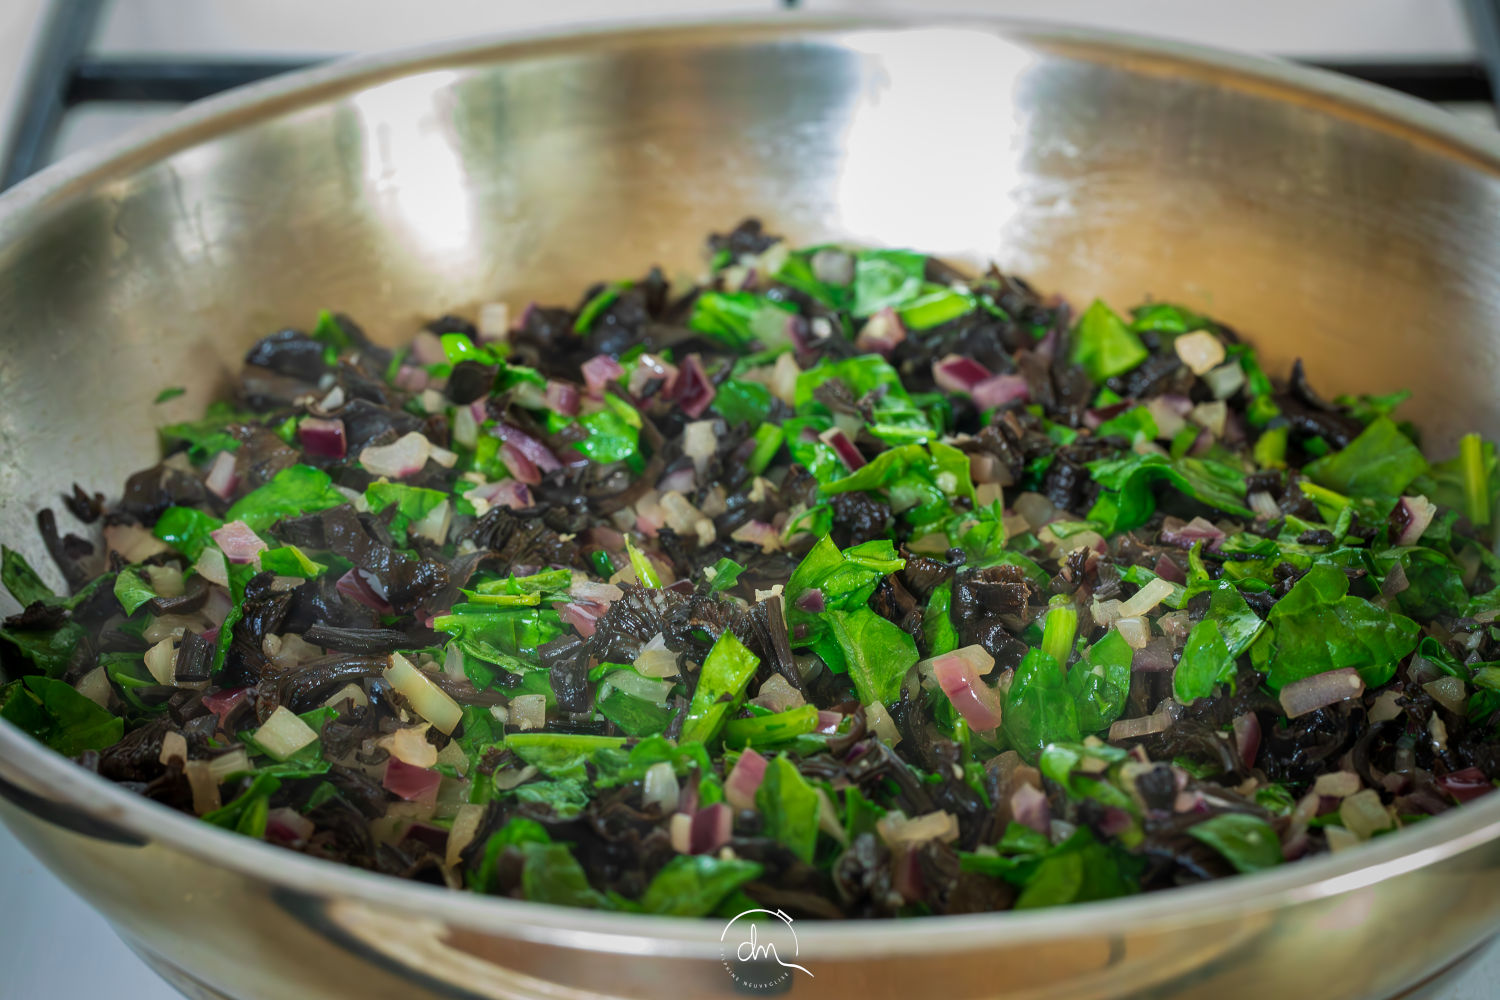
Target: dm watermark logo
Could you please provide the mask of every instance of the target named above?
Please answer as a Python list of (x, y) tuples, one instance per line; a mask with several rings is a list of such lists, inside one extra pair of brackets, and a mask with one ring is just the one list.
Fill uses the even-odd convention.
[(814, 978), (813, 973), (795, 961), (798, 956), (799, 944), (792, 918), (780, 910), (752, 909), (739, 913), (727, 923), (721, 936), (721, 960), (734, 982), (746, 992), (780, 993), (790, 989), (795, 972), (804, 974), (809, 978)]

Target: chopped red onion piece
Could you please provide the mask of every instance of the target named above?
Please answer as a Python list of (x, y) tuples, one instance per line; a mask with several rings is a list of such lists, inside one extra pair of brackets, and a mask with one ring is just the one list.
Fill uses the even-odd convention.
[(1191, 521), (1184, 524), (1180, 519), (1169, 517), (1164, 523), (1159, 537), (1162, 544), (1171, 545), (1183, 548), (1190, 548), (1199, 541), (1205, 542), (1208, 549), (1216, 551), (1227, 536), (1225, 532), (1212, 523), (1198, 515)]
[(216, 456), (205, 479), (205, 487), (221, 499), (228, 500), (233, 493), (238, 482), (235, 455), (230, 451), (221, 451)]
[(248, 687), (238, 687), (223, 690), (203, 696), (202, 703), (205, 708), (217, 717), (221, 727), (230, 714), (244, 699), (252, 689)]
[(1436, 514), (1437, 508), (1423, 496), (1402, 496), (1398, 506), (1391, 516), (1392, 524), (1402, 523), (1399, 534), (1394, 543), (1398, 546), (1413, 546), (1417, 544)]
[(434, 801), (443, 776), (435, 770), (413, 766), (391, 756), (381, 786), (404, 800), (429, 802)]
[(546, 385), (545, 394), (547, 406), (551, 411), (564, 416), (575, 416), (579, 413), (580, 397), (578, 388), (573, 384), (556, 380), (549, 380)]
[(1184, 584), (1186, 580), (1185, 572), (1176, 562), (1166, 555), (1161, 555), (1154, 568), (1156, 576), (1171, 583)]
[(1184, 417), (1167, 397), (1154, 397), (1145, 404), (1157, 428), (1157, 438), (1170, 441), (1186, 424)]
[(1280, 691), (1279, 700), (1288, 717), (1295, 718), (1324, 707), (1361, 695), (1366, 687), (1356, 668), (1349, 667), (1321, 673), (1293, 682)]
[(1483, 796), (1495, 790), (1493, 782), (1478, 767), (1469, 767), (1437, 778), (1436, 783), (1461, 803)]
[(982, 411), (1002, 406), (1012, 402), (1029, 400), (1029, 385), (1023, 376), (1014, 374), (1001, 374), (985, 380), (972, 388), (971, 396), (975, 406)]
[(749, 520), (734, 530), (730, 536), (732, 540), (758, 546), (765, 552), (775, 551), (781, 544), (780, 534), (773, 524), (757, 520)]
[(866, 464), (866, 460), (845, 432), (835, 426), (819, 434), (819, 440), (831, 446), (851, 472), (857, 470)]
[(1027, 783), (1022, 783), (1011, 793), (1010, 802), (1013, 821), (1045, 835), (1050, 831), (1050, 810), (1047, 798), (1040, 790)]
[(1136, 738), (1162, 732), (1169, 728), (1174, 720), (1172, 712), (1163, 707), (1148, 716), (1117, 720), (1110, 727), (1108, 737), (1111, 741)]
[(898, 845), (893, 854), (892, 865), (893, 869), (892, 888), (907, 902), (918, 902), (925, 896), (925, 882), (921, 868), (919, 850), (921, 845), (904, 844)]
[(985, 684), (969, 659), (954, 653), (948, 653), (932, 659), (932, 674), (954, 707), (975, 731), (984, 732), (993, 730), (1001, 724), (1002, 709), (1000, 696), (996, 690)]
[(835, 734), (844, 717), (841, 713), (823, 710), (819, 710), (817, 714), (817, 720), (814, 732), (826, 734)]
[(932, 369), (933, 378), (938, 387), (950, 393), (970, 394), (974, 388), (992, 377), (993, 373), (974, 359), (954, 354), (950, 354), (934, 363)]
[(428, 387), (430, 379), (428, 373), (423, 369), (414, 365), (402, 364), (398, 370), (394, 382), (398, 388), (414, 393), (423, 391)]
[(674, 492), (685, 495), (693, 492), (696, 486), (696, 470), (692, 464), (687, 464), (667, 472), (657, 483), (657, 489), (663, 493)]
[(588, 392), (593, 396), (602, 397), (609, 382), (616, 380), (624, 375), (624, 370), (617, 360), (607, 355), (600, 354), (583, 363), (581, 370)]
[(336, 582), (336, 591), (343, 596), (383, 614), (391, 614), (395, 611), (384, 598), (373, 589), (360, 570), (352, 568)]
[(1132, 827), (1134, 821), (1130, 813), (1123, 809), (1113, 806), (1107, 806), (1104, 810), (1103, 817), (1098, 828), (1100, 833), (1106, 836), (1117, 836), (1124, 833)]
[(331, 458), (344, 458), (347, 452), (345, 426), (342, 420), (316, 417), (307, 417), (300, 422), (297, 429), (299, 440), (304, 448), (309, 454)]
[(469, 492), (468, 497), (482, 499), (492, 504), (518, 510), (531, 507), (534, 501), (528, 485), (515, 479), (510, 479), (495, 483), (490, 483), (479, 486)]
[(556, 605), (561, 620), (573, 626), (584, 637), (592, 636), (595, 632), (598, 618), (602, 615), (606, 607), (591, 601), (572, 601), (562, 604)]
[(514, 446), (543, 472), (549, 472), (561, 468), (561, 463), (556, 456), (543, 442), (512, 425), (498, 422), (490, 431), (493, 435)]
[(868, 319), (857, 335), (855, 345), (861, 351), (878, 353), (887, 357), (907, 336), (907, 332), (898, 315), (893, 308), (887, 307), (878, 311)]
[(683, 363), (678, 380), (672, 391), (672, 396), (686, 416), (696, 420), (706, 411), (713, 401), (717, 391), (703, 367), (700, 356), (695, 353), (687, 356)]
[(265, 836), (268, 841), (285, 845), (291, 845), (306, 841), (315, 831), (315, 824), (290, 807), (279, 807), (269, 811), (266, 818)]
[(649, 353), (643, 353), (636, 360), (627, 383), (627, 390), (632, 397), (640, 398), (647, 394), (647, 389), (655, 386), (651, 394), (660, 394), (663, 398), (671, 399), (679, 378), (679, 369), (675, 365)]
[(515, 479), (526, 485), (539, 485), (542, 478), (541, 473), (536, 464), (517, 447), (508, 441), (501, 445), (499, 452), (500, 460)]
[(808, 613), (823, 613), (826, 609), (826, 603), (825, 596), (820, 588), (810, 588), (796, 598), (794, 603), (797, 608)]
[(755, 810), (755, 796), (762, 782), (767, 765), (767, 759), (754, 750), (746, 748), (741, 754), (725, 780), (724, 787), (724, 799), (736, 809)]
[(253, 562), (260, 552), (267, 550), (269, 546), (251, 529), (242, 520), (227, 523), (210, 534), (225, 556), (232, 563), (244, 564)]
[(431, 452), (431, 443), (421, 432), (411, 431), (390, 445), (366, 447), (359, 455), (359, 464), (372, 475), (398, 479), (418, 473), (423, 469)]
[(1127, 400), (1122, 402), (1099, 408), (1091, 408), (1085, 411), (1083, 418), (1085, 426), (1092, 430), (1097, 430), (1102, 424), (1129, 409), (1132, 404)]
[(607, 605), (623, 598), (624, 594), (622, 588), (614, 584), (584, 579), (576, 579), (569, 589), (569, 595), (578, 600)]
[(1266, 491), (1258, 490), (1249, 493), (1247, 497), (1247, 504), (1255, 513), (1258, 517), (1273, 520), (1281, 516), (1280, 508), (1270, 493)]
[(1241, 759), (1246, 767), (1253, 767), (1257, 756), (1262, 736), (1262, 732), (1258, 717), (1254, 712), (1247, 712), (1233, 719), (1233, 731), (1237, 750)]
[(1212, 447), (1214, 440), (1212, 433), (1206, 429), (1201, 429), (1187, 453), (1193, 457), (1198, 457), (1208, 452)]
[(691, 853), (698, 854), (707, 854), (716, 852), (728, 842), (732, 835), (733, 813), (729, 806), (721, 801), (697, 812), (693, 815), (689, 841)]
[(1186, 396), (1175, 394), (1164, 394), (1156, 398), (1163, 405), (1181, 417), (1186, 417), (1191, 411), (1195, 405), (1191, 399)]

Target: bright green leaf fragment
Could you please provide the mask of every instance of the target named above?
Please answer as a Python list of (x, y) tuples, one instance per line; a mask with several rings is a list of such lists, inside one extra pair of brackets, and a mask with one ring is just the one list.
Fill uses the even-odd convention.
[(1196, 624), (1189, 634), (1174, 674), (1174, 693), (1179, 702), (1187, 705), (1196, 699), (1210, 696), (1219, 683), (1233, 683), (1235, 675), (1235, 659), (1231, 656), (1223, 635), (1217, 622), (1210, 618), (1206, 618)]
[(1073, 332), (1072, 362), (1081, 366), (1096, 383), (1130, 371), (1146, 359), (1149, 353), (1136, 334), (1101, 300), (1096, 299), (1083, 314)]
[(1294, 681), (1326, 671), (1354, 666), (1369, 687), (1386, 684), (1394, 675), (1400, 660), (1416, 647), (1421, 628), (1408, 617), (1383, 610), (1364, 599), (1348, 594), (1349, 580), (1342, 569), (1327, 563), (1316, 563), (1272, 609), (1267, 620), (1273, 628), (1267, 682), (1274, 690)]
[(759, 658), (749, 651), (729, 630), (721, 634), (702, 664), (699, 680), (689, 707), (681, 735), (682, 741), (708, 743), (718, 734), (730, 706), (741, 698), (759, 663)]
[(762, 817), (766, 835), (787, 846), (804, 861), (812, 862), (817, 840), (819, 800), (816, 792), (784, 753), (768, 762), (762, 782), (755, 795), (756, 805)]
[(1344, 449), (1316, 460), (1304, 467), (1304, 474), (1316, 483), (1353, 497), (1398, 497), (1412, 481), (1427, 470), (1428, 466), (1420, 451), (1389, 417), (1379, 416)]
[(923, 292), (927, 255), (904, 249), (869, 249), (856, 252), (854, 272), (852, 314), (863, 319), (886, 307), (900, 308), (916, 300)]
[(143, 578), (138, 569), (134, 567), (127, 567), (120, 572), (116, 578), (113, 590), (114, 594), (127, 615), (132, 615), (142, 605), (156, 598), (156, 593), (147, 580)]
[(154, 399), (154, 404), (161, 404), (183, 395), (187, 392), (183, 386), (163, 388)]
[(41, 579), (21, 554), (7, 547), (0, 547), (0, 580), (11, 595), (23, 608), (37, 601), (49, 601), (55, 598), (55, 594)]
[(1172, 459), (1153, 453), (1090, 462), (1087, 467), (1093, 477), (1104, 489), (1088, 516), (1105, 536), (1137, 528), (1149, 519), (1156, 506), (1152, 485), (1162, 480), (1187, 496), (1212, 507), (1247, 518), (1255, 515), (1246, 505), (1246, 482), (1243, 473), (1229, 465), (1208, 459), (1187, 457)]
[(262, 570), (282, 576), (310, 579), (320, 576), (329, 567), (311, 559), (296, 545), (287, 545), (270, 549), (260, 554), (260, 565)]
[(334, 488), (327, 473), (314, 467), (298, 464), (281, 470), (269, 482), (238, 500), (225, 515), (225, 521), (242, 521), (255, 532), (265, 531), (282, 519), (339, 506), (349, 501)]
[(734, 748), (742, 748), (747, 746), (764, 747), (787, 741), (797, 736), (812, 732), (817, 728), (818, 708), (811, 704), (805, 704), (782, 712), (728, 720), (724, 732), (725, 745)]
[(761, 875), (762, 865), (736, 858), (722, 859), (708, 855), (677, 855), (657, 872), (641, 897), (640, 904), (644, 912), (683, 917), (701, 917), (710, 914), (732, 891)]
[(688, 322), (689, 328), (712, 338), (730, 348), (743, 353), (756, 348), (774, 350), (787, 347), (793, 343), (789, 325), (797, 314), (794, 304), (769, 299), (751, 292), (706, 292), (698, 295)]
[(0, 716), (67, 757), (75, 757), (87, 750), (102, 750), (119, 741), (124, 735), (124, 722), (62, 681), (40, 676), (29, 676), (0, 687)]
[(437, 490), (410, 486), (399, 483), (375, 481), (365, 489), (365, 498), (371, 512), (379, 514), (390, 508), (395, 507), (395, 513), (390, 523), (392, 536), (398, 545), (405, 546), (408, 541), (408, 531), (411, 525), (417, 524), (448, 500), (448, 494)]
[(608, 283), (597, 293), (586, 302), (580, 310), (573, 326), (574, 333), (587, 334), (597, 320), (624, 292), (632, 288), (634, 283), (628, 280), (622, 280)]
[(1241, 873), (1251, 873), (1282, 864), (1283, 858), (1280, 840), (1270, 825), (1259, 817), (1241, 812), (1225, 812), (1188, 827), (1186, 833), (1219, 852)]
[(166, 509), (153, 528), (153, 534), (192, 560), (196, 560), (211, 540), (210, 534), (224, 525), (222, 521), (196, 508), (173, 506)]
[(1066, 686), (1074, 702), (1079, 731), (1084, 734), (1096, 733), (1105, 729), (1123, 713), (1129, 692), (1134, 651), (1117, 630), (1111, 630), (1085, 652), (1083, 659), (1068, 671)]

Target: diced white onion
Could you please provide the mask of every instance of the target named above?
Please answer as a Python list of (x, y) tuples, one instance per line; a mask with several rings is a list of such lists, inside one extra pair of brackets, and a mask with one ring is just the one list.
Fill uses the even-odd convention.
[(445, 863), (450, 866), (455, 866), (459, 863), (462, 852), (472, 841), (478, 830), (485, 811), (485, 806), (471, 803), (466, 803), (458, 808), (451, 825), (445, 852)]
[(1441, 705), (1451, 711), (1460, 714), (1466, 713), (1468, 700), (1465, 683), (1461, 678), (1446, 675), (1421, 685), (1425, 692)]
[(411, 532), (440, 545), (445, 543), (452, 520), (453, 510), (450, 502), (444, 499), (422, 518), (411, 525)]
[(1221, 400), (1198, 404), (1188, 413), (1188, 419), (1194, 424), (1207, 430), (1217, 439), (1223, 437), (1226, 424), (1228, 411), (1226, 403)]
[(888, 845), (922, 843), (933, 840), (948, 842), (958, 838), (959, 831), (957, 819), (952, 814), (941, 810), (910, 818), (903, 816), (899, 810), (893, 810), (877, 822), (877, 832)]
[(1281, 516), (1280, 508), (1269, 492), (1259, 490), (1250, 492), (1247, 498), (1248, 506), (1259, 516), (1268, 519), (1275, 519)]
[(212, 759), (209, 763), (212, 775), (216, 781), (221, 783), (233, 775), (246, 773), (252, 770), (247, 752), (244, 747), (237, 747)]
[(1216, 400), (1224, 400), (1235, 394), (1246, 382), (1245, 373), (1238, 360), (1231, 360), (1213, 369), (1202, 376)]
[(404, 696), (416, 713), (444, 733), (449, 735), (461, 720), (462, 710), (457, 703), (399, 653), (392, 653), (389, 664), (384, 673), (384, 678), (393, 688)]
[(219, 782), (214, 776), (212, 765), (208, 761), (187, 761), (184, 771), (192, 793), (194, 814), (201, 816), (218, 808), (222, 805), (219, 789)]
[(502, 340), (508, 338), (510, 330), (510, 310), (505, 302), (487, 302), (479, 307), (476, 326), (480, 339), (487, 341)]
[(668, 678), (678, 676), (678, 656), (667, 648), (663, 634), (659, 633), (642, 646), (641, 650), (633, 664), (636, 671), (645, 677), (658, 678)]
[(1402, 710), (1397, 703), (1402, 696), (1402, 692), (1394, 689), (1383, 691), (1376, 699), (1369, 711), (1367, 719), (1371, 723), (1378, 723), (1396, 719), (1402, 714)]
[(161, 598), (174, 598), (182, 596), (185, 591), (182, 571), (174, 566), (146, 566), (145, 571), (149, 578), (152, 590)]
[(359, 684), (350, 682), (324, 701), (324, 707), (339, 709), (347, 701), (358, 707), (368, 707), (369, 703), (368, 695)]
[(863, 707), (868, 727), (883, 741), (894, 747), (900, 742), (901, 736), (899, 731), (884, 705), (878, 702), (873, 702)]
[(318, 734), (299, 717), (284, 706), (279, 706), (254, 733), (254, 740), (259, 747), (276, 760), (283, 761), (318, 739)]
[(542, 694), (516, 696), (510, 703), (510, 720), (521, 730), (534, 730), (543, 728), (545, 723), (546, 699)]
[(75, 685), (75, 691), (104, 708), (109, 708), (111, 689), (106, 672), (103, 667), (96, 667), (84, 675)]
[(1173, 586), (1167, 581), (1160, 578), (1156, 578), (1149, 581), (1138, 590), (1136, 594), (1123, 602), (1119, 610), (1122, 617), (1137, 617), (1155, 609), (1160, 602), (1173, 593)]
[(166, 686), (175, 686), (175, 668), (176, 652), (172, 637), (162, 639), (145, 652), (145, 666), (157, 683)]
[(765, 708), (773, 713), (785, 711), (801, 706), (806, 703), (802, 694), (795, 688), (779, 673), (773, 673), (760, 687), (755, 697), (749, 703)]
[(1322, 828), (1330, 851), (1336, 853), (1358, 846), (1361, 842), (1357, 836), (1343, 827), (1332, 825)]
[(1133, 650), (1143, 649), (1150, 642), (1150, 630), (1147, 622), (1142, 616), (1131, 616), (1116, 619), (1114, 626), (1121, 636)]
[(1224, 362), (1226, 355), (1224, 346), (1217, 336), (1206, 330), (1200, 330), (1177, 337), (1173, 346), (1179, 358), (1196, 375), (1202, 376)]
[(696, 471), (699, 477), (703, 476), (717, 448), (718, 441), (714, 431), (714, 420), (699, 420), (687, 424), (684, 429), (682, 440), (683, 453), (692, 459)]
[(647, 807), (656, 803), (664, 813), (676, 808), (681, 790), (671, 762), (661, 761), (652, 765), (646, 770), (643, 780), (643, 802)]
[(1312, 790), (1316, 795), (1343, 799), (1360, 791), (1363, 786), (1362, 780), (1358, 774), (1348, 771), (1337, 771), (1318, 775)]
[(395, 758), (415, 767), (424, 768), (432, 768), (437, 762), (437, 749), (426, 737), (429, 724), (422, 724), (401, 728), (377, 740), (377, 745), (385, 749)]
[(1368, 840), (1374, 833), (1391, 828), (1393, 823), (1390, 813), (1382, 801), (1378, 792), (1373, 789), (1365, 789), (1345, 798), (1339, 807), (1339, 816), (1345, 828), (1362, 840)]
[(163, 738), (162, 747), (158, 758), (160, 763), (167, 766), (175, 758), (185, 764), (188, 758), (187, 744), (184, 736), (180, 732), (168, 731)]

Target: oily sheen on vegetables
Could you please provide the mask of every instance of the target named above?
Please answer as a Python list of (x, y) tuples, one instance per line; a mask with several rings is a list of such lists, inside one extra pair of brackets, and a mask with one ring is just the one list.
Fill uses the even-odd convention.
[(973, 278), (915, 250), (788, 246), (752, 220), (712, 238), (700, 285), (671, 288), (659, 271), (589, 287), (573, 307), (530, 305), (434, 319), (396, 351), (375, 344), (342, 314), (267, 336), (250, 349), (236, 392), (196, 419), (162, 424), (162, 459), (107, 496), (79, 486), (37, 524), (66, 586), (56, 592), (12, 549), (3, 551), (3, 582), (21, 609), (0, 626), (0, 715), (99, 775), (203, 821), (314, 856), (460, 889), (591, 908), (707, 917), (763, 907), (802, 918), (885, 917), (1038, 907), (1166, 889), (1356, 846), (1491, 792), (1500, 769), (1500, 563), (1494, 555), (1495, 448), (1472, 435), (1450, 461), (1429, 461), (1392, 395), (1322, 397), (1298, 363), (1284, 381), (1269, 377), (1233, 329), (1178, 305), (1073, 308), (995, 270)]

